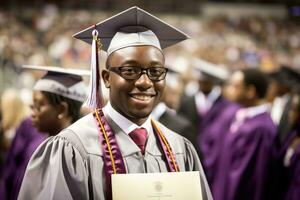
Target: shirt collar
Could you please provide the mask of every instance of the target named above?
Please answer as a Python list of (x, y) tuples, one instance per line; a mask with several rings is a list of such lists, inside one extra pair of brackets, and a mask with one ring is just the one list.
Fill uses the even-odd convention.
[(237, 113), (237, 114), (243, 112), (245, 116), (245, 117), (250, 118), (252, 118), (258, 115), (263, 113), (271, 111), (270, 110), (270, 104), (263, 104), (261, 105), (256, 106), (247, 108), (241, 108)]
[(209, 101), (213, 104), (218, 98), (221, 94), (221, 90), (220, 86), (214, 86), (212, 90), (207, 97)]
[(147, 130), (148, 134), (153, 131), (152, 130), (151, 119), (149, 116), (147, 119), (141, 126), (139, 126), (131, 121), (129, 120), (113, 108), (109, 101), (103, 109), (102, 109), (104, 113), (108, 115), (126, 134), (128, 134), (137, 128), (144, 128)]
[(197, 110), (201, 112), (202, 110), (205, 113), (209, 110), (221, 94), (221, 90), (220, 86), (214, 86), (210, 93), (206, 96), (202, 91), (199, 91), (195, 96), (195, 101), (197, 109)]

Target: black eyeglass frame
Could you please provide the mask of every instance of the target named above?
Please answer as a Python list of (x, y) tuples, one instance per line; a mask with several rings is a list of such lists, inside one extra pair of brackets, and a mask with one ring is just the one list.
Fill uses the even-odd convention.
[[(154, 67), (144, 68), (137, 66), (122, 66), (118, 67), (109, 67), (108, 70), (113, 72), (117, 74), (126, 80), (138, 80), (143, 74), (147, 74), (148, 78), (152, 81), (159, 81), (164, 80), (167, 74), (168, 70), (168, 68), (162, 67)], [(135, 77), (124, 76), (124, 74), (122, 74), (122, 69), (126, 69), (125, 68), (136, 70), (140, 71), (139, 72), (131, 75)], [(159, 69), (163, 70), (161, 74), (157, 77), (153, 77), (153, 75), (151, 75), (151, 71), (149, 71), (154, 69)]]

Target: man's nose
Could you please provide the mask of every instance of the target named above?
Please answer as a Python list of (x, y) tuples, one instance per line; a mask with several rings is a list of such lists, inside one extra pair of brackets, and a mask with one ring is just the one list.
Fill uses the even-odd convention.
[(34, 110), (31, 110), (30, 113), (31, 118), (34, 119), (36, 116), (36, 114)]
[(136, 80), (135, 83), (136, 86), (144, 89), (147, 89), (153, 86), (153, 82), (151, 81), (146, 73), (144, 73), (139, 77), (140, 78)]

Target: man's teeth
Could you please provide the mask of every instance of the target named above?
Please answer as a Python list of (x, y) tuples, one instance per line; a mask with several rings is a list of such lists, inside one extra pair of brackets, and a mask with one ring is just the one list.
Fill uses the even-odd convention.
[(151, 96), (147, 95), (132, 95), (132, 97), (137, 99), (140, 100), (146, 101), (151, 99)]

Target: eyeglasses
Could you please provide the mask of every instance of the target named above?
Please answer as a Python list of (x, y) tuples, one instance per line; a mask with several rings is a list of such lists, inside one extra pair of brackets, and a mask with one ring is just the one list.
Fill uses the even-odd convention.
[(38, 105), (39, 106), (32, 104), (31, 103), (30, 108), (31, 110), (35, 112), (41, 112), (41, 110), (42, 106)]
[(126, 80), (136, 80), (140, 78), (142, 74), (147, 74), (148, 78), (152, 81), (159, 81), (165, 79), (168, 69), (163, 67), (156, 67), (144, 68), (137, 66), (125, 66), (123, 67), (112, 67), (108, 69), (108, 70), (116, 73)]
[(29, 105), (31, 110), (36, 113), (39, 113), (46, 109), (47, 106), (51, 106), (51, 104), (42, 104), (34, 103), (30, 105)]

